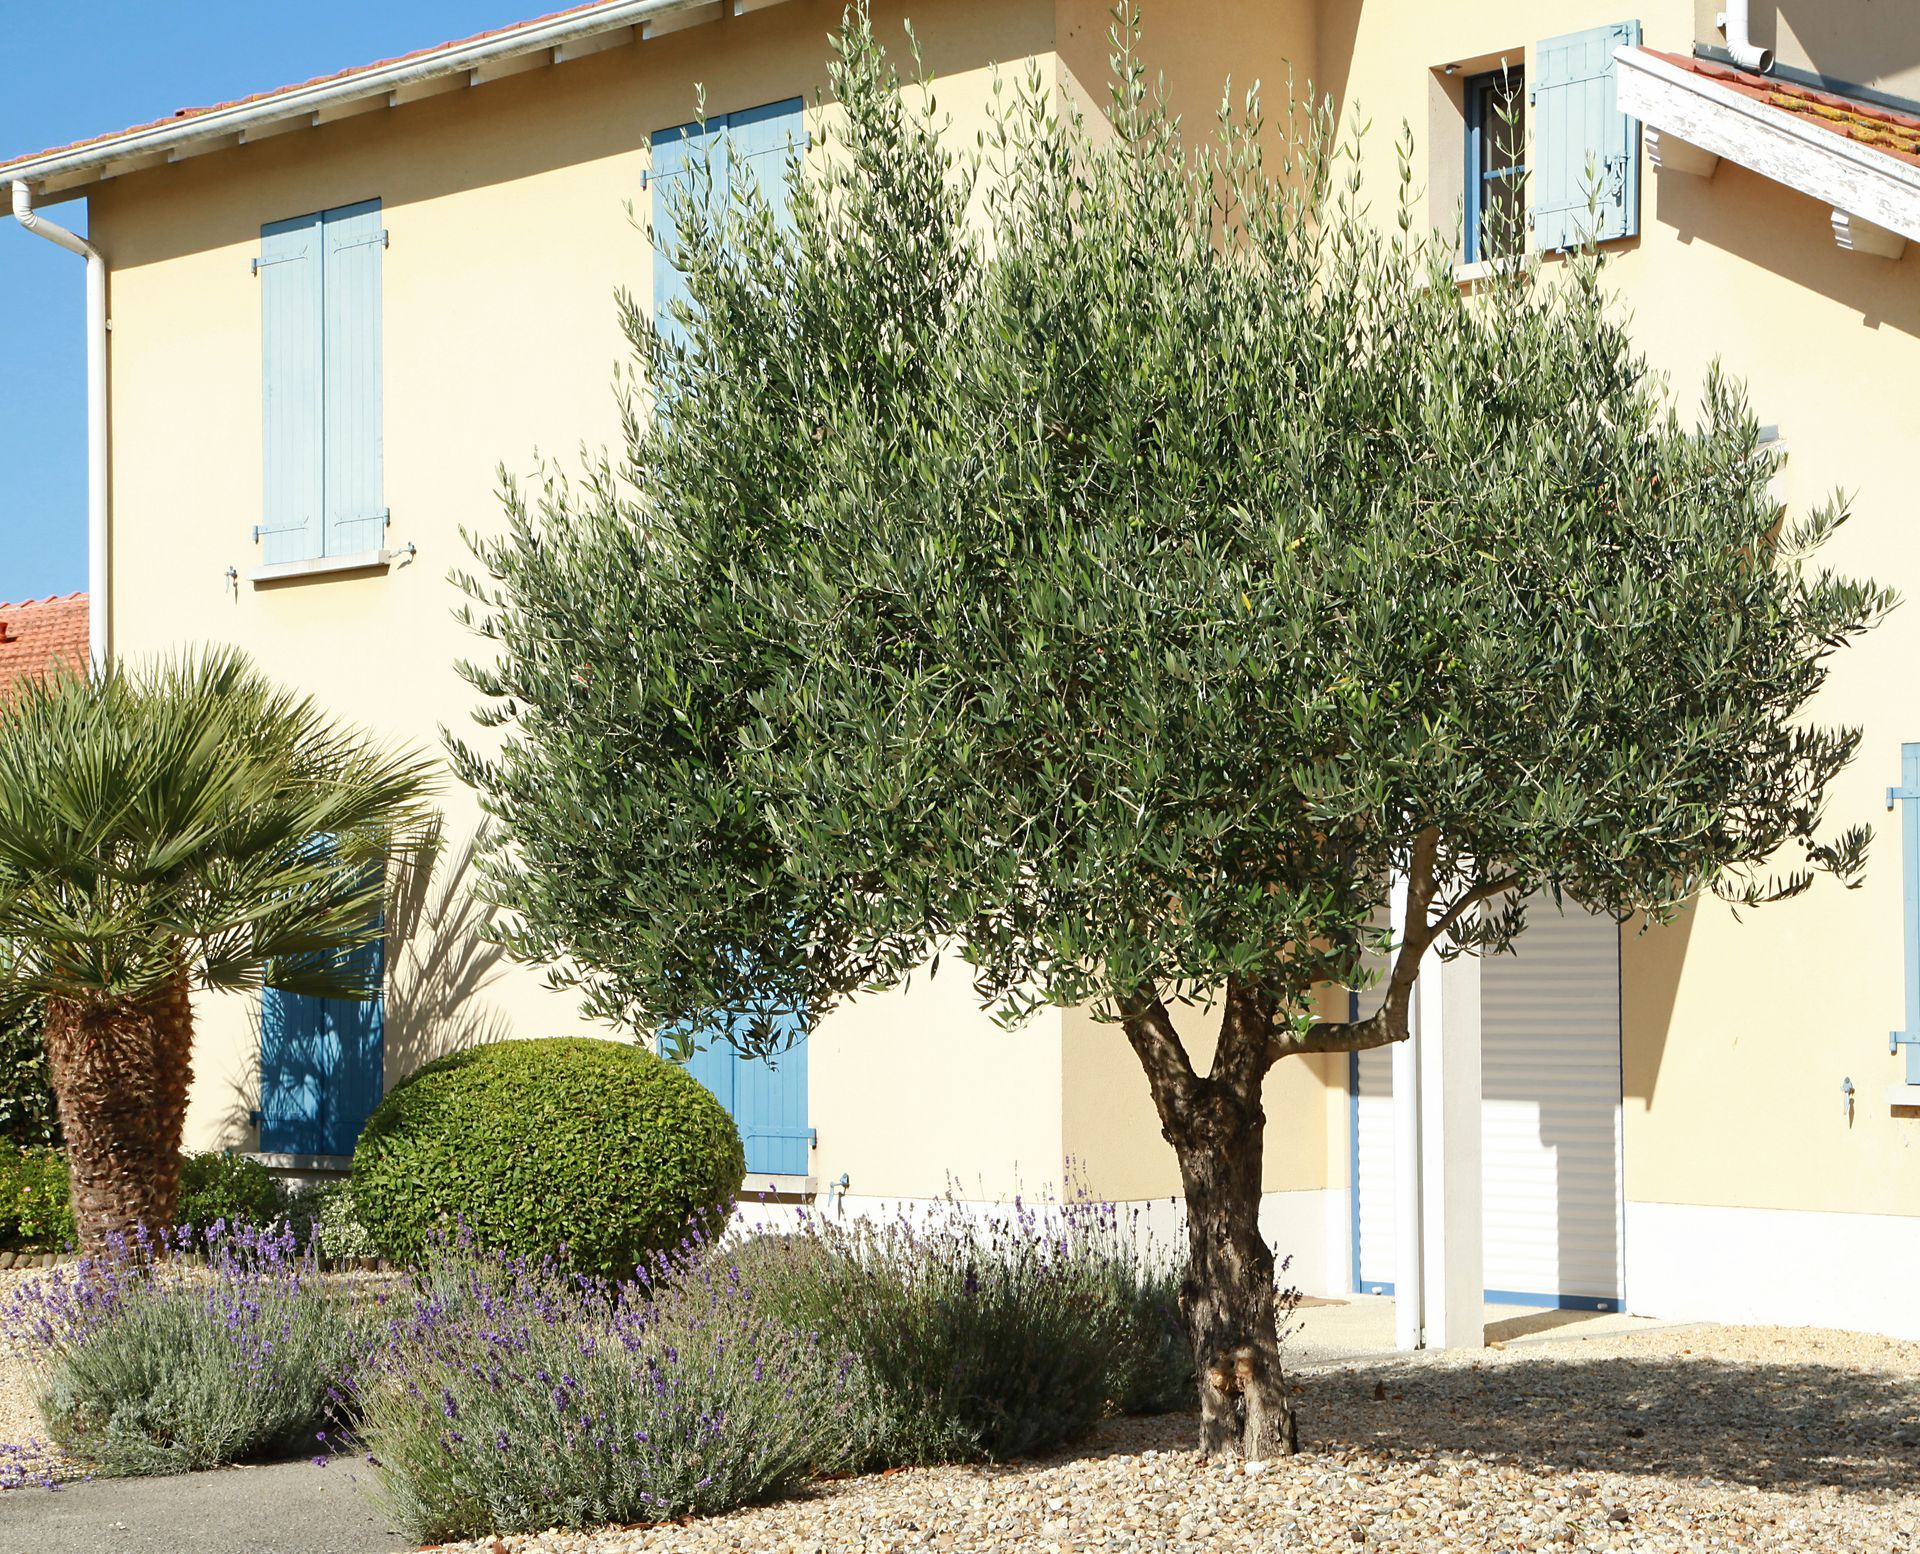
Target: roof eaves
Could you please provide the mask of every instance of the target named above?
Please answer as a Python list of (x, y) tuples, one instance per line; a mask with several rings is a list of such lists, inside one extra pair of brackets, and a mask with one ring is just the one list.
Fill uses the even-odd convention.
[(1862, 218), (1899, 235), (1920, 241), (1920, 164), (1842, 135), (1815, 118), (1773, 106), (1696, 70), (1689, 63), (1646, 48), (1628, 47), (1617, 50), (1619, 106), (1649, 126), (1831, 205), (1834, 210)]
[(568, 46), (609, 31), (631, 27), (645, 38), (654, 21), (690, 11), (720, 11), (712, 0), (592, 0), (586, 4), (466, 39), (204, 109), (185, 109), (166, 119), (0, 163), (0, 182), (25, 182), (39, 195), (62, 193), (86, 183), (243, 141), (254, 131), (312, 115), (310, 122), (322, 122), (329, 111), (383, 95), (390, 101), (427, 82), (468, 71), (483, 79), (487, 68), (517, 55), (550, 50), (557, 63), (584, 51)]

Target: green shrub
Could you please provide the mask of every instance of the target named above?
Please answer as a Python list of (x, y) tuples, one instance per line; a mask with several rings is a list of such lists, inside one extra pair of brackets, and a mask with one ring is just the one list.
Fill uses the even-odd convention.
[(316, 1278), (312, 1253), (298, 1254), (289, 1228), (194, 1237), (182, 1231), (165, 1237), (169, 1247), (202, 1256), (152, 1258), (144, 1244), (28, 1281), (8, 1303), (0, 1329), (35, 1354), (42, 1369), (41, 1404), (56, 1442), (106, 1473), (126, 1475), (183, 1472), (310, 1451), (335, 1416), (336, 1400), (373, 1340), (374, 1309)]
[(26, 1013), (0, 1019), (0, 1145), (20, 1148), (58, 1146), (62, 1140), (43, 1039), (41, 1017), (37, 1008)]
[(303, 1228), (303, 1234), (313, 1239), (323, 1257), (333, 1261), (377, 1258), (380, 1250), (357, 1213), (351, 1182), (338, 1180), (303, 1192), (294, 1201), (293, 1212), (296, 1226)]
[(15, 1150), (0, 1149), (0, 1249), (60, 1250), (72, 1245), (76, 1231), (71, 1208), (69, 1175), (64, 1158), (53, 1148), (39, 1147)]
[(561, 1526), (579, 1528), (713, 1514), (797, 1489), (818, 1472), (844, 1466), (855, 1390), (844, 1366), (818, 1340), (781, 1324), (724, 1261), (678, 1250), (655, 1264), (647, 1285), (587, 1286), (555, 1264), (480, 1255), (456, 1246), (431, 1259), (411, 1314), (396, 1315), (353, 1388), (360, 1433), (394, 1523), (424, 1542)]
[(237, 1154), (210, 1152), (183, 1155), (179, 1195), (175, 1216), (175, 1223), (204, 1231), (220, 1221), (230, 1228), (245, 1226), (263, 1228), (289, 1217), (291, 1196), (283, 1182), (259, 1162)]
[(622, 1277), (653, 1251), (678, 1241), (689, 1218), (727, 1202), (738, 1188), (745, 1168), (739, 1133), (720, 1104), (681, 1068), (637, 1046), (587, 1037), (500, 1042), (452, 1055), (425, 1066), (385, 1098), (363, 1132), (353, 1161), (353, 1197), (359, 1216), (385, 1256), (394, 1261), (418, 1261), (437, 1229), (464, 1223), (479, 1248), (539, 1256), (566, 1248), (577, 1268)]
[(1112, 1411), (1162, 1411), (1191, 1401), (1193, 1366), (1172, 1305), (1175, 1278), (1111, 1206), (1078, 1198), (1068, 1204), (979, 1214), (947, 1199), (920, 1217), (840, 1226), (810, 1219), (802, 1235), (754, 1237), (732, 1251), (734, 1264), (784, 1320), (849, 1356), (863, 1388), (868, 1434), (855, 1454), (866, 1467), (1024, 1456), (1068, 1443)]

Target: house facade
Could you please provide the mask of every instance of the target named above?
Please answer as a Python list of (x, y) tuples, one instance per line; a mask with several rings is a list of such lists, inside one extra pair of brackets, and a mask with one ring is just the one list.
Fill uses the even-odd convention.
[[(532, 23), (0, 165), (18, 212), (44, 229), (79, 195), (106, 286), (94, 650), (141, 657), (195, 641), (232, 643), (351, 722), (427, 749), (476, 702), (453, 666), (481, 647), (456, 621), (449, 573), (471, 563), (458, 531), (498, 522), (497, 476), (617, 442), (618, 288), (662, 301), (677, 285), (646, 231), (705, 91), (705, 127), (777, 177), (787, 145), (818, 138), (833, 0), (600, 0)], [(1482, 1297), (1691, 1317), (1809, 1322), (1920, 1336), (1920, 1044), (1920, 882), (1920, 617), (1905, 609), (1843, 657), (1815, 715), (1865, 727), (1860, 757), (1834, 789), (1830, 821), (1877, 825), (1874, 865), (1860, 890), (1827, 887), (1741, 919), (1712, 902), (1655, 931), (1543, 908), (1515, 955), (1424, 975), (1419, 1041), (1389, 1054), (1292, 1060), (1269, 1079), (1266, 1230), (1308, 1293), (1394, 1292), (1408, 1343), (1475, 1343)], [(1393, 205), (1392, 126), (1417, 133), (1423, 218), (1460, 237), (1460, 285), (1498, 261), (1496, 212), (1516, 209), (1549, 256), (1591, 229), (1641, 346), (1684, 398), (1722, 358), (1784, 451), (1780, 499), (1801, 509), (1841, 486), (1856, 498), (1831, 564), (1920, 594), (1920, 548), (1905, 514), (1920, 404), (1920, 271), (1904, 246), (1920, 239), (1920, 16), (1863, 0), (1758, 0), (1750, 9), (1686, 0), (1289, 0), (1204, 6), (1147, 3), (1144, 54), (1189, 122), (1206, 122), (1226, 82), (1307, 83), (1374, 125), (1366, 174), (1379, 210)], [(1118, 1030), (1068, 1008), (1002, 1032), (952, 974), (856, 1002), (771, 1066), (710, 1052), (695, 1069), (735, 1112), (749, 1143), (749, 1184), (849, 1213), (948, 1192), (985, 1200), (1082, 1184), (1174, 1222), (1178, 1177), (1137, 1065)], [(371, 1006), (207, 996), (188, 1137), (310, 1169), (342, 1158), (379, 1094), (433, 1055), (479, 1041), (592, 1030), (571, 1000), (488, 946), (468, 869), (478, 806), (451, 779), (440, 794), (448, 838), (431, 874), (401, 882), (387, 911), (382, 999)], [(986, 125), (997, 69), (1035, 59), (1059, 92), (1105, 101), (1108, 14), (1098, 0), (892, 0), (874, 9), (883, 40), (912, 19), (959, 148)]]

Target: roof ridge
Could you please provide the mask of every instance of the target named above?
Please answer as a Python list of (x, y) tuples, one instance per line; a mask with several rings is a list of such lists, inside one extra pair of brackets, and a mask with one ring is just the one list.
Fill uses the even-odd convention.
[(0, 610), (26, 608), (35, 606), (83, 600), (87, 597), (86, 590), (76, 590), (71, 593), (63, 595), (50, 595), (43, 598), (26, 598), (16, 601), (0, 601)]

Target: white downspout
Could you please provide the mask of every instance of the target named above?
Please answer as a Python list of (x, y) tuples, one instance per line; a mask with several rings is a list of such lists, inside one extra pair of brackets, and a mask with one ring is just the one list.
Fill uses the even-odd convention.
[[(1422, 1052), (1420, 1004), (1426, 993), (1418, 982), (1412, 992), (1408, 1036), (1391, 1045), (1395, 1227), (1394, 1271), (1395, 1346), (1403, 1352), (1425, 1348), (1426, 1307), (1424, 1281), (1424, 1191), (1422, 1157)], [(1397, 874), (1390, 879), (1390, 934), (1394, 947), (1394, 967), (1407, 952), (1409, 897), (1406, 876)]]
[(96, 669), (108, 660), (109, 516), (108, 506), (107, 269), (102, 254), (78, 235), (34, 213), (29, 185), (22, 180), (12, 184), (12, 212), (23, 228), (83, 257), (87, 262), (86, 320), (87, 340), (89, 625), (90, 655)]
[(1750, 0), (1727, 0), (1726, 8), (1719, 12), (1717, 20), (1724, 33), (1728, 52), (1734, 62), (1742, 68), (1765, 73), (1772, 68), (1772, 52), (1753, 43), (1750, 36)]

